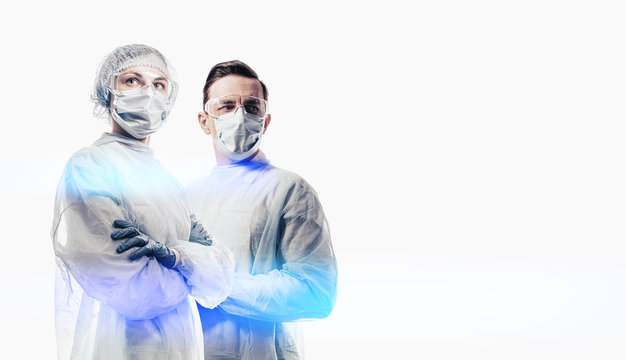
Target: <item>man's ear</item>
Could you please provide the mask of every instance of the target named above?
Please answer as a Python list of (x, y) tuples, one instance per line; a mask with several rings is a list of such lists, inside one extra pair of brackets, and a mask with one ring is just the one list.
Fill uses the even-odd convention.
[(209, 135), (211, 134), (211, 130), (209, 126), (209, 120), (208, 115), (204, 112), (199, 112), (198, 115), (198, 121), (200, 126), (205, 133)]
[(271, 121), (271, 114), (268, 114), (267, 119), (266, 117), (263, 131), (263, 134), (265, 134), (265, 132), (267, 129)]

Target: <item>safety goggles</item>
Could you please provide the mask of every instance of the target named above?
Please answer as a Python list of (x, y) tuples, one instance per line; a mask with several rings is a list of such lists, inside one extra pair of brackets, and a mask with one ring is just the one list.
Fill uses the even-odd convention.
[(144, 68), (132, 67), (124, 70), (114, 77), (112, 90), (121, 91), (139, 90), (149, 84), (153, 85), (155, 90), (165, 95), (169, 95), (171, 90), (169, 84), (168, 79), (163, 75), (161, 71), (151, 71)]
[(243, 107), (248, 114), (250, 114), (261, 117), (265, 117), (268, 112), (268, 104), (266, 100), (251, 96), (233, 95), (219, 97), (210, 99), (205, 105), (205, 111), (210, 115), (215, 117), (224, 115), (233, 112), (239, 107)]

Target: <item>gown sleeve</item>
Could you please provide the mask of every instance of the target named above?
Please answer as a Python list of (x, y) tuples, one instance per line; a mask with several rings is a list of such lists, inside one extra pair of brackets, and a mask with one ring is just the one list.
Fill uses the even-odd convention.
[(279, 322), (292, 321), (310, 318), (324, 318), (330, 314), (334, 306), (336, 295), (337, 271), (336, 261), (332, 247), (328, 226), (320, 203), (313, 189), (302, 179), (288, 194), (285, 207), (281, 213), (280, 225), (277, 231), (278, 241), (278, 262), (283, 265), (264, 274), (235, 273), (232, 294), (219, 306), (224, 312), (265, 321)]
[(116, 185), (115, 175), (105, 166), (97, 162), (90, 154), (78, 153), (71, 158), (66, 167), (57, 191), (55, 206), (55, 215), (52, 232), (55, 253), (63, 265), (76, 280), (87, 295), (104, 303), (130, 319), (149, 319), (173, 309), (190, 295), (183, 276), (180, 272), (163, 267), (153, 258), (145, 257), (132, 261), (128, 257), (128, 253), (117, 254), (115, 250), (120, 243), (109, 238), (114, 229), (112, 224), (115, 219), (129, 219), (133, 217), (125, 208)]
[(185, 278), (190, 293), (203, 307), (210, 308), (214, 308), (226, 298), (231, 289), (233, 279), (234, 265), (232, 256), (228, 250), (216, 244), (207, 246), (187, 241), (176, 241), (172, 247), (178, 251), (181, 256), (180, 263), (177, 268)]

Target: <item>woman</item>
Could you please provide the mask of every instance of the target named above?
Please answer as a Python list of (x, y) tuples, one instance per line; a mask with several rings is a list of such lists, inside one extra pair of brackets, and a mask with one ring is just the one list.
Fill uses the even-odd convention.
[(90, 146), (75, 153), (68, 161), (57, 190), (52, 234), (58, 269), (56, 296), (56, 322), (59, 359), (202, 359), (202, 335), (194, 297), (202, 306), (215, 307), (228, 295), (232, 279), (233, 266), (230, 254), (210, 245), (201, 226), (195, 222), (184, 200), (180, 185), (159, 163), (148, 146), (150, 135), (159, 129), (166, 120), (176, 96), (176, 86), (171, 65), (157, 50), (148, 46), (135, 44), (117, 48), (103, 60), (97, 73), (93, 98), (96, 103), (95, 114), (107, 116), (112, 126), (112, 133), (105, 133)]

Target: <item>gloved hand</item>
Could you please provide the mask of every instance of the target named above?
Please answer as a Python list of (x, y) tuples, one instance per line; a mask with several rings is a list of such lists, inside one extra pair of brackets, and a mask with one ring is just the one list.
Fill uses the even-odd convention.
[(213, 242), (212, 236), (206, 231), (200, 222), (199, 222), (193, 213), (191, 216), (191, 230), (190, 234), (189, 241), (192, 242), (207, 246), (211, 246)]
[(138, 259), (142, 256), (152, 256), (162, 265), (170, 269), (174, 268), (176, 261), (176, 256), (174, 252), (161, 243), (152, 239), (147, 235), (141, 232), (129, 222), (124, 220), (115, 220), (113, 224), (118, 230), (111, 232), (111, 238), (117, 240), (126, 239), (122, 244), (117, 247), (116, 252), (122, 253), (134, 247), (139, 247), (139, 249), (130, 254), (129, 258), (132, 260)]

